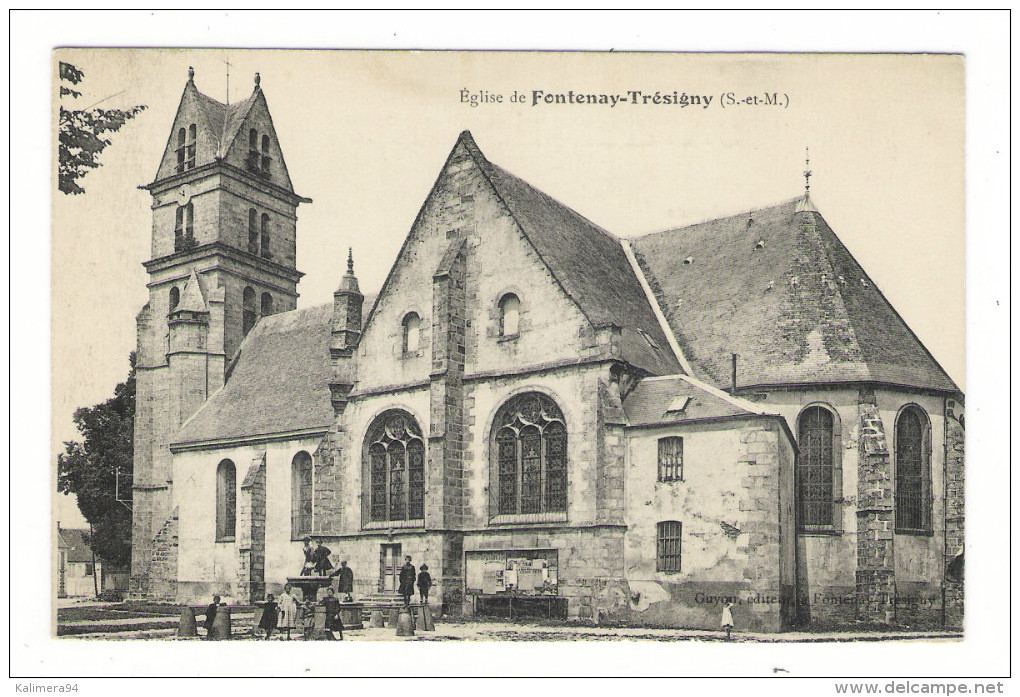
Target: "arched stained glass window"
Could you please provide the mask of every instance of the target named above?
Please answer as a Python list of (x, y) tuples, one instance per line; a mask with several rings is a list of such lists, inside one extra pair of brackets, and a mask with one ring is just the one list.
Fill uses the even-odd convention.
[(368, 522), (399, 521), (418, 521), (424, 519), (425, 448), (421, 430), (416, 420), (404, 410), (390, 410), (376, 418), (368, 430), (366, 438), (365, 462), (368, 484), (367, 491), (368, 503), (366, 508)]
[(820, 406), (810, 406), (801, 413), (798, 425), (798, 444), (800, 453), (797, 463), (797, 507), (798, 523), (801, 528), (833, 527), (834, 522), (834, 419), (832, 411)]
[(917, 406), (908, 406), (901, 411), (896, 422), (895, 443), (896, 488), (895, 493), (896, 520), (895, 527), (897, 532), (929, 532), (931, 528), (931, 477), (930, 454), (930, 429), (927, 415)]
[(498, 515), (520, 515), (567, 512), (567, 436), (563, 414), (553, 400), (541, 393), (526, 393), (511, 398), (500, 409), (494, 422), (493, 470), (495, 475), (492, 485), (495, 490), (493, 514)]

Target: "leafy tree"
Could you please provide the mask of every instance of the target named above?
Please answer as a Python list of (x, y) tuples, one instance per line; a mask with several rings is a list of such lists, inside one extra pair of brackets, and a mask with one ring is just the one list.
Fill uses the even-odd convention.
[[(91, 407), (81, 407), (75, 411), (73, 419), (84, 440), (65, 442), (65, 451), (58, 456), (58, 491), (76, 494), (78, 507), (92, 527), (90, 546), (102, 560), (114, 566), (126, 566), (130, 561), (131, 527), (131, 511), (123, 501), (131, 498), (131, 476), (133, 469), (133, 426), (135, 410), (135, 370), (136, 356), (133, 351), (130, 355), (130, 371), (126, 381), (117, 385), (112, 398)], [(119, 495), (121, 500), (117, 500), (117, 473), (119, 469), (120, 475)]]
[[(138, 105), (126, 110), (97, 108), (69, 109), (61, 105), (59, 116), (59, 146), (58, 151), (59, 189), (65, 194), (80, 194), (86, 192), (77, 182), (91, 170), (102, 166), (98, 159), (101, 153), (112, 142), (104, 134), (117, 132), (125, 123), (147, 108), (145, 105)], [(59, 62), (60, 81), (60, 97), (80, 98), (82, 93), (64, 84), (79, 85), (85, 74), (69, 63)]]

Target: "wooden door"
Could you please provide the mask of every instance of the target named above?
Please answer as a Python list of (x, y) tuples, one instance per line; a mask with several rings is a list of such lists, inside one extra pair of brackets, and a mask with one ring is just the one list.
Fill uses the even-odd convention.
[(399, 588), (399, 581), (400, 571), (402, 563), (401, 558), (401, 544), (383, 544), (381, 547), (381, 578), (380, 591), (385, 592), (397, 592)]

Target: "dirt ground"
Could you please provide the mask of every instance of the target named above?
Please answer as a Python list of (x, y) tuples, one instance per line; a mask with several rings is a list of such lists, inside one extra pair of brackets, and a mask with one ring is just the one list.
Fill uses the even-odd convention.
[[(446, 622), (437, 617), (435, 632), (418, 631), (412, 637), (397, 637), (394, 628), (368, 628), (346, 631), (343, 639), (357, 641), (643, 641), (672, 642), (679, 641), (722, 642), (727, 640), (722, 632), (632, 627), (605, 627), (559, 622), (466, 621), (460, 618)], [(57, 612), (57, 635), (71, 639), (104, 640), (160, 640), (193, 641), (197, 639), (175, 637), (180, 615), (179, 608), (169, 605), (59, 601)], [(835, 632), (787, 632), (779, 634), (754, 634), (735, 631), (730, 641), (772, 643), (780, 642), (961, 641), (963, 633), (934, 631), (922, 632), (889, 631)], [(237, 640), (262, 640), (253, 630), (255, 613), (249, 609), (237, 609), (232, 614), (232, 639)], [(287, 637), (276, 634), (271, 641), (285, 641)], [(199, 616), (199, 639), (204, 635)], [(302, 637), (295, 633), (291, 640), (302, 641)]]

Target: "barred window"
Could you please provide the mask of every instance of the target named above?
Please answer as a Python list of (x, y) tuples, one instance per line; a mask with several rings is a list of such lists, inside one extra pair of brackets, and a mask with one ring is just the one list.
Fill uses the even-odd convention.
[(896, 532), (931, 532), (930, 430), (926, 413), (914, 406), (907, 406), (900, 414), (896, 422), (895, 443), (896, 489), (895, 494)]
[(236, 526), (236, 470), (233, 462), (228, 459), (220, 462), (217, 468), (216, 477), (216, 541), (226, 541), (234, 538)]
[(424, 476), (425, 448), (421, 430), (416, 421), (411, 415), (401, 410), (391, 410), (377, 417), (370, 427), (367, 435), (366, 462), (368, 489), (367, 519), (371, 522), (415, 520), (424, 520)]
[(797, 465), (797, 505), (798, 524), (802, 528), (834, 527), (834, 418), (832, 412), (822, 406), (812, 406), (803, 411), (799, 420), (799, 443), (800, 456)]
[(494, 423), (495, 482), (494, 515), (531, 514), (553, 512), (565, 512), (567, 508), (567, 437), (563, 414), (552, 399), (539, 393), (527, 393), (511, 398), (499, 411)]
[(255, 208), (250, 208), (248, 212), (248, 251), (250, 254), (259, 255), (259, 242), (260, 236), (258, 222), (258, 215)]
[(292, 461), (291, 483), (292, 505), (291, 519), (292, 523), (291, 534), (292, 539), (299, 539), (312, 532), (313, 480), (313, 465), (311, 456), (304, 450), (295, 455)]
[(681, 570), (681, 540), (682, 524), (677, 521), (664, 521), (657, 524), (657, 539), (656, 570), (662, 572), (677, 572)]
[(255, 325), (257, 319), (256, 308), (256, 293), (250, 286), (243, 289), (242, 304), (242, 327), (243, 335), (247, 335)]
[(658, 482), (671, 482), (683, 480), (683, 437), (666, 437), (658, 440)]

